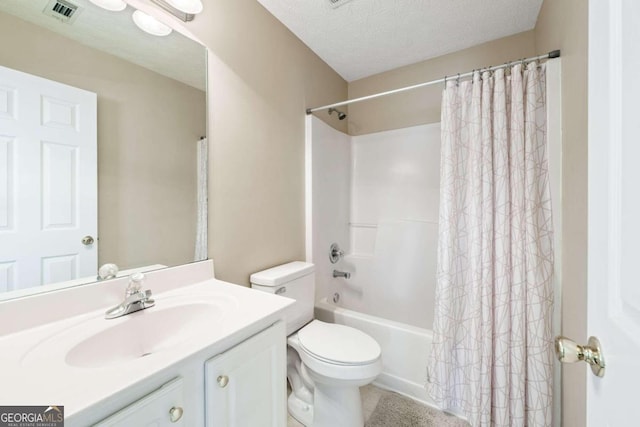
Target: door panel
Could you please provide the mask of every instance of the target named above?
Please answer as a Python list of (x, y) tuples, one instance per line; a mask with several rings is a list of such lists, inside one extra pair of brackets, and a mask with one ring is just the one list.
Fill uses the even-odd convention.
[(77, 161), (78, 153), (77, 147), (69, 145), (52, 143), (47, 141), (42, 141), (42, 181), (43, 185), (42, 192), (43, 230), (55, 228), (59, 229), (77, 227), (76, 214), (78, 201), (76, 188), (78, 181)]
[(15, 289), (15, 262), (10, 261), (0, 263), (0, 292), (4, 292)]
[(78, 255), (63, 255), (59, 256), (46, 257), (42, 259), (42, 277), (43, 283), (53, 283), (70, 280), (78, 277)]
[(634, 0), (590, 0), (589, 23), (589, 184), (588, 332), (600, 338), (607, 370), (603, 378), (594, 377), (587, 369), (587, 418), (589, 426), (626, 426), (632, 421), (631, 413), (637, 401), (635, 386), (640, 380), (640, 373), (637, 368), (636, 355), (640, 353), (640, 291), (637, 268), (640, 257), (640, 192), (637, 187), (640, 182), (640, 145), (637, 140), (640, 133), (640, 109), (638, 105), (640, 86), (637, 82), (637, 73), (640, 68), (640, 52), (637, 48), (640, 38), (640, 32), (637, 24), (640, 20), (640, 3)]
[[(0, 66), (0, 265), (4, 266), (4, 274), (0, 274), (0, 290), (15, 290), (60, 281), (95, 275), (97, 271), (97, 101), (96, 94)], [(91, 245), (82, 245), (82, 237), (92, 235), (96, 241)]]
[(14, 190), (15, 185), (14, 154), (14, 138), (0, 137), (0, 231), (9, 231), (13, 228), (15, 213)]

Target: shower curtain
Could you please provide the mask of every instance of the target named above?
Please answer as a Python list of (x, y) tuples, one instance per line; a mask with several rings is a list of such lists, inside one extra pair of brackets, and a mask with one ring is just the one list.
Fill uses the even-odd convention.
[(446, 409), (463, 413), (473, 426), (550, 426), (552, 422), (552, 277), (553, 267), (552, 222), (547, 161), (545, 79), (545, 66), (530, 62), (524, 70), (522, 65), (513, 66), (509, 75), (503, 70), (473, 74), (472, 81), (448, 82), (443, 93), (440, 218), (434, 335), (432, 354), (429, 362), (427, 388), (437, 404)]
[(194, 261), (204, 260), (208, 258), (208, 187), (207, 183), (208, 177), (208, 144), (206, 138), (202, 138), (197, 143), (197, 214), (196, 235), (195, 252)]

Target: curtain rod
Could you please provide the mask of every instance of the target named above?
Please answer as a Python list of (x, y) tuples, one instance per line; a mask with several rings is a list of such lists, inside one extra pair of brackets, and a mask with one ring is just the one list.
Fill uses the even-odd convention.
[[(447, 79), (459, 79), (472, 76), (475, 71), (476, 70), (462, 74), (458, 74), (423, 83), (383, 92), (349, 100), (313, 108), (309, 108), (305, 111), (308, 116), (314, 112), (326, 109), (338, 107), (364, 101), (402, 92), (433, 85), (446, 82)], [(546, 54), (506, 63), (502, 65), (485, 68), (481, 71), (491, 71), (508, 67), (519, 62), (529, 62), (539, 60), (556, 58), (560, 57), (560, 50), (553, 50)]]

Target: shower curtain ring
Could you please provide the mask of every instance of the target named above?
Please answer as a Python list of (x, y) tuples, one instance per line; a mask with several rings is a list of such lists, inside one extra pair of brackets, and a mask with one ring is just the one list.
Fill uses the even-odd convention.
[(460, 73), (457, 74), (456, 82), (456, 86), (459, 86), (460, 80)]

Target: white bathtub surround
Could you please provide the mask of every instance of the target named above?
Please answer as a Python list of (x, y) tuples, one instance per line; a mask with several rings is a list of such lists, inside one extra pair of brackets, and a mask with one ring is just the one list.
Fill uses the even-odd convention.
[(440, 136), (440, 125), (436, 123), (352, 137), (352, 155), (350, 230), (351, 254), (345, 259), (356, 273), (348, 283), (338, 283), (344, 307), (379, 317), (431, 330), (433, 315), (438, 227)]
[(492, 75), (475, 73), (472, 82), (449, 82), (443, 94), (442, 123), (442, 188), (440, 198), (440, 230), (433, 352), (429, 370), (429, 389), (436, 403), (445, 409), (462, 410), (473, 426), (552, 425), (552, 365), (553, 239), (547, 156), (545, 87), (545, 67), (533, 63), (526, 66), (516, 65), (508, 78), (501, 69)]
[[(436, 123), (352, 137), (351, 172), (351, 197), (350, 220), (352, 228), (360, 226), (377, 225), (382, 221), (394, 220), (438, 222), (440, 172), (440, 124)], [(361, 246), (356, 240), (352, 253), (362, 255), (371, 255), (373, 247)]]
[(307, 116), (306, 163), (306, 261), (315, 264), (316, 278), (316, 300), (333, 293), (336, 281), (332, 276), (333, 269), (349, 271), (341, 261), (332, 265), (329, 260), (329, 252), (331, 243), (337, 243), (345, 253), (350, 253), (349, 238), (349, 213), (350, 199), (351, 137), (334, 129), (315, 116)]
[[(317, 118), (309, 117), (307, 124), (307, 260), (316, 264), (317, 289), (316, 296), (318, 300), (339, 293), (343, 307), (423, 328), (431, 329), (436, 267), (440, 142), (440, 124), (430, 124), (360, 136), (350, 137), (330, 127)], [(348, 255), (336, 264), (330, 264), (327, 256), (329, 245), (336, 241)], [(332, 278), (333, 269), (353, 273), (350, 279)]]
[(340, 293), (342, 306), (377, 317), (426, 329), (431, 329), (433, 316), (438, 226), (436, 222), (409, 220), (381, 220), (374, 230), (375, 242), (371, 255), (349, 255), (345, 257), (345, 270), (356, 272), (351, 279), (337, 286), (336, 291)]
[[(316, 264), (316, 318), (352, 326), (372, 336), (382, 347), (383, 371), (375, 383), (425, 402), (430, 401), (424, 388), (425, 367), (424, 362), (430, 351), (436, 266), (440, 146), (440, 125), (436, 123), (354, 137), (350, 137), (330, 127), (311, 115), (307, 120), (306, 174), (307, 178), (307, 258)], [(328, 257), (329, 244), (336, 241), (348, 254), (336, 264), (330, 264)], [(350, 279), (332, 278), (332, 269), (351, 272)], [(336, 305), (331, 301), (336, 293), (341, 297)]]

